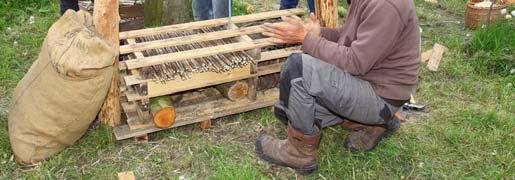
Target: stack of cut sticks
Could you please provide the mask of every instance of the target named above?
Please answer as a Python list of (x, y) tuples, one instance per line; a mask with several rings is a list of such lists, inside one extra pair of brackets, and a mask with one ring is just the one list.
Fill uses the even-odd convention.
[[(190, 78), (193, 73), (213, 72), (222, 73), (236, 68), (240, 68), (249, 64), (249, 63), (253, 63), (253, 59), (250, 55), (243, 51), (238, 52), (234, 52), (198, 58), (179, 61), (175, 62), (156, 65), (142, 68), (140, 76), (141, 75), (145, 78), (151, 79), (162, 82), (178, 79), (186, 80)], [(183, 45), (154, 49), (142, 51), (145, 57), (197, 49), (208, 47), (234, 43), (237, 41), (232, 38), (227, 38), (225, 39), (213, 40)], [(177, 37), (186, 36), (202, 33), (206, 33), (223, 30), (222, 26), (218, 27), (208, 27), (195, 30), (190, 30), (178, 32), (174, 32), (144, 37), (136, 38), (137, 43), (142, 42), (152, 41)]]

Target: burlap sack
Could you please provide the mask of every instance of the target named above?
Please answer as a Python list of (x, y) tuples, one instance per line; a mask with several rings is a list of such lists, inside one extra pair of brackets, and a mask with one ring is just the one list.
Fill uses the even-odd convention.
[(114, 49), (105, 41), (101, 39), (94, 29), (91, 15), (85, 12), (67, 11), (60, 19), (51, 26), (44, 41), (38, 58), (32, 65), (28, 72), (18, 84), (13, 95), (8, 118), (8, 124), (11, 147), (18, 162), (23, 163), (33, 163), (42, 160), (72, 144), (84, 134), (100, 109), (109, 87), (113, 71), (112, 67), (115, 54)]

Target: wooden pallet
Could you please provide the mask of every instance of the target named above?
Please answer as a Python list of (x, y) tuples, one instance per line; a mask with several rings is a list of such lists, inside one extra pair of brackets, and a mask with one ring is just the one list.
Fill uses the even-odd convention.
[[(158, 34), (182, 31), (223, 25), (227, 23), (227, 19), (217, 19), (145, 29), (124, 32), (120, 32), (120, 39), (123, 43), (120, 47), (120, 55), (127, 58), (120, 62), (122, 108), (127, 120), (121, 126), (115, 127), (114, 133), (117, 140), (140, 136), (163, 129), (154, 127), (149, 110), (149, 103), (151, 98), (166, 95), (179, 96), (183, 98), (174, 103), (174, 107), (177, 114), (176, 121), (170, 128), (204, 121), (265, 107), (271, 106), (278, 97), (278, 88), (264, 89), (258, 89), (259, 78), (267, 75), (279, 73), (281, 65), (289, 54), (300, 51), (300, 46), (292, 46), (278, 47), (267, 39), (259, 35), (263, 30), (260, 26), (260, 21), (278, 18), (282, 16), (294, 16), (303, 14), (305, 10), (297, 9), (291, 9), (233, 17), (231, 29), (158, 40), (146, 42), (137, 42), (136, 38)], [(140, 72), (141, 68), (167, 63), (239, 51), (244, 51), (253, 57), (254, 63), (222, 73), (206, 72), (192, 74), (190, 78), (186, 80), (179, 79), (162, 82), (144, 78)], [(235, 43), (189, 50), (152, 56), (145, 56), (143, 51), (154, 49), (220, 39), (233, 38), (237, 39)], [(249, 92), (246, 98), (234, 101), (225, 98), (212, 86), (235, 81), (245, 81), (249, 87)], [(276, 47), (274, 50), (269, 47)]]

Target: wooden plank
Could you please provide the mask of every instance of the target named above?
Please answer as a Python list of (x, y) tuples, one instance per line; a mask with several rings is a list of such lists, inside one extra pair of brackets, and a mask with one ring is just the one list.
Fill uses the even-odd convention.
[(116, 54), (113, 65), (113, 76), (111, 80), (111, 84), (109, 90), (105, 99), (99, 115), (101, 121), (111, 126), (118, 126), (120, 123), (121, 110), (120, 103), (120, 91), (118, 86), (119, 80), (118, 54), (119, 50), (119, 24), (120, 20), (119, 11), (119, 0), (101, 0), (94, 3), (94, 8), (93, 19), (97, 32), (113, 46), (115, 50)]
[(260, 62), (270, 60), (287, 57), (293, 53), (302, 53), (302, 51), (297, 49), (278, 49), (276, 50), (269, 51), (263, 52), (261, 54), (261, 58), (257, 61)]
[(145, 128), (152, 126), (154, 126), (153, 122), (150, 115), (144, 116), (146, 115), (142, 115), (142, 113), (145, 113), (141, 111), (136, 103), (126, 102), (122, 102), (121, 104), (125, 114), (126, 114), (127, 118), (127, 124), (131, 130)]
[(421, 61), (422, 63), (426, 63), (429, 59), (430, 58), (432, 53), (432, 49), (431, 49), (427, 51), (425, 51), (425, 52), (421, 54)]
[(122, 109), (123, 109), (125, 113), (134, 112), (136, 112), (137, 106), (135, 103), (123, 102), (121, 102)]
[(127, 70), (127, 67), (124, 61), (119, 61), (119, 70)]
[(151, 66), (160, 64), (174, 62), (182, 60), (197, 58), (214, 55), (232, 52), (241, 51), (268, 46), (275, 44), (271, 42), (271, 38), (266, 38), (264, 39), (255, 40), (251, 42), (241, 42), (216, 46), (209, 47), (178, 52), (148, 57), (136, 59), (128, 60), (125, 61), (128, 69), (134, 69), (138, 68)]
[[(266, 107), (274, 104), (278, 97), (279, 93), (278, 89), (274, 88), (263, 92), (259, 92), (257, 96), (257, 100), (253, 101), (248, 99), (243, 99), (237, 102), (235, 102), (225, 99), (216, 100), (184, 107), (177, 107), (176, 111), (177, 113), (177, 118), (176, 122), (171, 128), (185, 125), (199, 122), (211, 119), (214, 119), (230, 115)], [(114, 128), (115, 139), (120, 140), (142, 135), (162, 130), (162, 129), (153, 127), (143, 128), (145, 129), (130, 130), (127, 125), (125, 125)]]
[(264, 75), (276, 73), (280, 72), (281, 68), (281, 67), (283, 63), (277, 63), (275, 64), (274, 64), (258, 67), (258, 76), (262, 76)]
[[(136, 58), (143, 58), (145, 57), (142, 52), (138, 51), (131, 51), (135, 53)], [(137, 44), (135, 40), (136, 39), (127, 39), (128, 45), (131, 46), (135, 45)], [(120, 47), (120, 52), (122, 51), (122, 48), (123, 46)], [(120, 54), (124, 54), (125, 53), (121, 53)]]
[[(204, 27), (210, 27), (222, 25), (226, 24), (228, 20), (227, 18), (218, 18), (220, 19), (215, 19), (203, 21), (199, 21), (190, 23), (180, 24), (152, 28), (137, 30), (132, 31), (120, 32), (120, 39), (125, 39), (146, 36), (165, 33), (170, 32), (176, 32), (186, 30), (196, 29)], [(299, 15), (304, 14), (304, 9), (289, 9), (287, 10), (283, 10), (268, 12), (259, 13), (247, 15), (240, 16), (236, 16), (231, 19), (233, 23), (242, 23), (262, 20), (267, 19), (277, 18), (283, 16), (295, 15)]]
[(189, 44), (196, 42), (202, 42), (214, 40), (234, 37), (243, 35), (260, 33), (264, 31), (260, 26), (253, 26), (245, 28), (219, 31), (192, 35), (177, 37), (168, 39), (164, 39), (139, 43), (124, 45), (120, 47), (120, 54), (127, 54), (133, 52), (159, 48)]
[[(274, 64), (263, 66), (258, 67), (257, 74), (255, 75), (241, 76), (242, 79), (246, 78), (250, 78), (258, 76), (280, 72), (281, 67), (283, 63), (276, 63), (278, 64)], [(141, 76), (137, 75), (133, 75), (131, 76), (126, 76), (124, 77), (125, 81), (128, 86), (133, 85), (151, 82), (163, 86), (161, 82), (153, 82), (152, 80), (148, 79), (143, 79)], [(214, 77), (212, 73), (208, 73), (210, 74), (203, 75), (199, 77), (195, 77), (195, 79), (189, 79), (185, 81), (181, 80), (172, 80), (176, 83), (189, 83), (189, 81), (196, 81), (196, 79), (201, 79), (205, 77), (206, 77), (206, 80), (211, 80), (215, 81), (222, 80), (218, 78), (222, 78), (226, 75), (219, 75), (218, 73), (214, 73)], [(133, 101), (139, 99), (138, 95), (132, 93), (131, 97), (128, 97), (129, 101)], [(172, 93), (170, 93), (170, 94), (182, 91), (186, 91), (183, 89), (190, 90), (189, 88), (186, 88), (176, 91), (172, 89), (177, 89), (177, 87), (171, 87)], [(207, 83), (203, 85), (194, 86), (197, 87), (203, 87), (207, 86), (216, 85), (211, 83)], [(150, 91), (153, 91), (149, 89), (149, 94), (153, 94)], [(241, 80), (238, 78), (234, 79), (237, 80)], [(224, 81), (227, 82), (231, 82), (229, 81)], [(199, 74), (203, 74), (205, 73), (201, 73)], [(167, 81), (166, 84), (168, 83)]]
[(440, 62), (443, 57), (444, 51), (445, 53), (448, 49), (444, 46), (440, 45), (441, 44), (436, 43), (433, 48), (431, 56), (429, 59), (427, 66), (427, 68), (431, 71), (438, 71), (439, 66)]
[[(150, 80), (145, 80), (148, 84), (148, 96), (141, 96), (135, 93), (127, 92), (127, 97), (128, 101), (134, 101), (154, 97), (171, 94), (184, 91), (220, 84), (233, 81), (246, 79), (254, 76), (250, 74), (250, 66), (248, 65), (242, 68), (233, 69), (232, 71), (221, 73), (209, 72), (193, 74), (191, 78), (187, 80), (178, 80), (168, 81), (164, 84), (160, 82), (154, 82)], [(128, 82), (135, 83), (130, 81)]]

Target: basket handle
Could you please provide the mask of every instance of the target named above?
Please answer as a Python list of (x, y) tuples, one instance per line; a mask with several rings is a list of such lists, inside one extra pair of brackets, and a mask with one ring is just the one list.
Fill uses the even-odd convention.
[(490, 24), (491, 13), (494, 5), (495, 4), (497, 3), (497, 0), (494, 0), (491, 5), (489, 9), (489, 11), (487, 17), (487, 24), (485, 25), (489, 26)]

